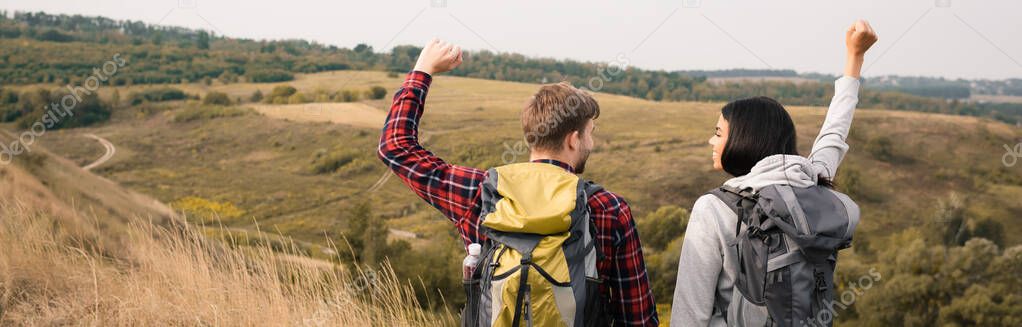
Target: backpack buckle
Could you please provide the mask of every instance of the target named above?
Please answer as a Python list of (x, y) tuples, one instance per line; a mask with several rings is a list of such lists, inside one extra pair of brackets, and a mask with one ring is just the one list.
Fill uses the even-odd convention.
[(824, 276), (823, 272), (817, 271), (816, 270), (815, 275), (816, 289), (822, 292), (827, 290), (828, 288)]

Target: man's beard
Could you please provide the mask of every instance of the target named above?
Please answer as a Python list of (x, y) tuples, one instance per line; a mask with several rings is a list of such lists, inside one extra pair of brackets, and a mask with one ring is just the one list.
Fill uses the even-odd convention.
[(584, 173), (586, 167), (586, 163), (588, 159), (591, 152), (591, 149), (587, 149), (582, 157), (582, 158), (579, 163), (576, 164), (575, 171), (576, 174), (580, 174)]

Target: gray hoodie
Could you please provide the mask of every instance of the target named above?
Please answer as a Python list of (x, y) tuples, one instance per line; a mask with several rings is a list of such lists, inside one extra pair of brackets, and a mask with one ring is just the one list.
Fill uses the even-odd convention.
[[(729, 305), (738, 268), (735, 231), (738, 216), (714, 195), (705, 195), (697, 199), (692, 209), (681, 253), (671, 316), (671, 326), (726, 326), (726, 317), (723, 312)], [(790, 155), (776, 155), (767, 157), (758, 162), (747, 175), (732, 178), (723, 184), (741, 189), (750, 187), (757, 191), (764, 186), (776, 184), (786, 184), (796, 187), (806, 187), (816, 185), (819, 177), (832, 179), (848, 148), (846, 141), (858, 99), (860, 80), (846, 76), (835, 81), (835, 94), (828, 110), (824, 124), (808, 158)]]

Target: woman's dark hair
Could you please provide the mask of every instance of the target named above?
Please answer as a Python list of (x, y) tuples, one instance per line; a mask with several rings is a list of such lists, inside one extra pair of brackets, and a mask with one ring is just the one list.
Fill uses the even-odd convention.
[[(792, 155), (798, 155), (797, 146), (796, 129), (790, 116), (783, 106), (774, 99), (760, 96), (733, 101), (725, 105), (720, 112), (729, 125), (728, 138), (721, 156), (721, 163), (725, 171), (734, 176), (742, 176), (748, 174), (757, 163), (766, 157), (779, 154)], [(832, 186), (832, 182), (820, 177), (818, 185)]]

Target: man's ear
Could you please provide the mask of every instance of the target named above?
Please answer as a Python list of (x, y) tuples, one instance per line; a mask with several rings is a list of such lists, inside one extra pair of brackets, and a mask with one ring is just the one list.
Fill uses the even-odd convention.
[(565, 137), (564, 142), (563, 149), (574, 151), (581, 147), (581, 135), (579, 131), (572, 131)]

